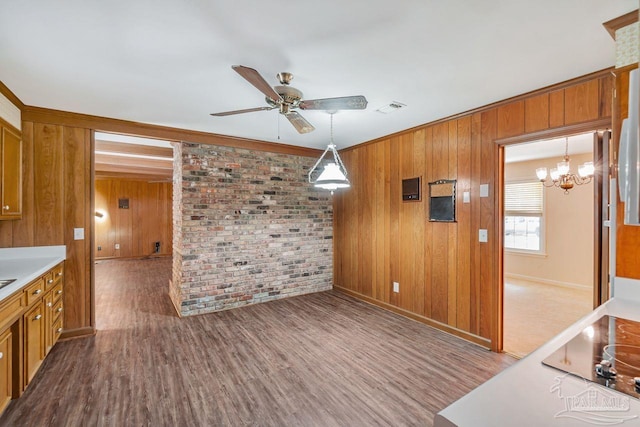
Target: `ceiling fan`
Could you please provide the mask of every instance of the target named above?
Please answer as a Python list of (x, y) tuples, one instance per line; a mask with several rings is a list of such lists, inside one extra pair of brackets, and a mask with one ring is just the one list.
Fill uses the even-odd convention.
[(258, 111), (278, 109), (280, 113), (286, 117), (299, 133), (304, 134), (316, 129), (294, 109), (309, 110), (349, 110), (366, 109), (367, 103), (365, 96), (351, 96), (309, 100), (302, 100), (303, 92), (289, 85), (293, 78), (293, 74), (286, 72), (277, 73), (277, 77), (281, 85), (272, 87), (264, 79), (255, 69), (239, 65), (233, 65), (232, 69), (264, 94), (267, 106), (210, 114), (214, 116), (225, 116)]

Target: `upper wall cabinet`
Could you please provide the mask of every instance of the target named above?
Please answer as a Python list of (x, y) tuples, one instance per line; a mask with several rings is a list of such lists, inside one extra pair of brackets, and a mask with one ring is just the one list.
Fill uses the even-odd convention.
[(0, 124), (0, 199), (1, 203), (0, 216), (0, 220), (7, 220), (20, 219), (22, 215), (22, 141), (20, 135), (8, 127)]

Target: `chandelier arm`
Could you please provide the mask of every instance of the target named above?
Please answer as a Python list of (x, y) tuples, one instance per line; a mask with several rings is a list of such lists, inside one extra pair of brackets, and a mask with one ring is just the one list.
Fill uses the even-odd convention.
[(312, 183), (312, 175), (319, 165), (328, 151), (331, 147), (329, 145), (324, 151), (320, 157), (316, 162), (309, 172), (308, 175), (308, 182), (311, 183)]

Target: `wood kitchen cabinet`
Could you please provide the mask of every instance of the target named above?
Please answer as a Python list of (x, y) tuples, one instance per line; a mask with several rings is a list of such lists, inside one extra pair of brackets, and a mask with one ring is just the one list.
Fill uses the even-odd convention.
[(4, 410), (12, 398), (18, 398), (36, 375), (45, 358), (57, 342), (63, 327), (63, 303), (64, 263), (60, 263), (40, 277), (0, 302), (0, 413)]
[(24, 357), (25, 385), (28, 385), (35, 375), (45, 356), (45, 316), (43, 306), (43, 300), (39, 300), (24, 316)]
[(13, 377), (12, 372), (13, 365), (12, 360), (12, 334), (10, 329), (7, 329), (4, 333), (0, 334), (0, 413), (4, 410), (11, 400), (12, 396), (12, 381)]
[(19, 133), (4, 125), (0, 121), (0, 220), (7, 220), (20, 219), (22, 215), (22, 141)]

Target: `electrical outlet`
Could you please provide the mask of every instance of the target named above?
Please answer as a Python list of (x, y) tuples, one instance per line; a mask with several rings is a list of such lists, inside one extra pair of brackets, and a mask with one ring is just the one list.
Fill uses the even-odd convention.
[(393, 292), (395, 293), (399, 293), (399, 282), (393, 282)]
[(97, 250), (100, 251), (102, 250), (102, 246), (98, 245)]
[(120, 249), (120, 246), (117, 242), (115, 245), (115, 249), (118, 250)]
[(480, 229), (479, 232), (479, 242), (483, 242), (484, 243), (488, 242), (488, 231), (485, 229)]

